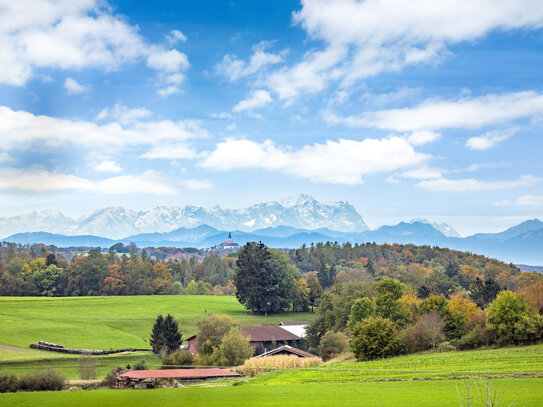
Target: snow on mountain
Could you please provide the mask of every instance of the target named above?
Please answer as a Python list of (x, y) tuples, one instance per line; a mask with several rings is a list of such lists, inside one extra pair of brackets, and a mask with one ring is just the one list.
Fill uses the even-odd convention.
[(47, 231), (53, 233), (72, 234), (73, 230), (77, 227), (77, 223), (73, 220), (56, 211), (44, 210), (45, 211), (35, 212), (17, 216), (0, 218), (0, 238), (4, 238), (13, 234), (21, 232), (34, 232)]
[(448, 237), (456, 237), (460, 238), (461, 236), (459, 233), (446, 223), (442, 223), (432, 222), (426, 219), (418, 218), (410, 221), (409, 223), (413, 223), (418, 222), (428, 224)]
[(0, 236), (8, 236), (15, 233), (44, 231), (42, 232), (61, 233), (68, 235), (92, 235), (117, 239), (141, 233), (168, 232), (182, 227), (191, 228), (205, 224), (221, 230), (235, 230), (252, 231), (258, 229), (281, 226), (288, 226), (301, 229), (312, 229), (326, 228), (337, 231), (352, 232), (360, 232), (369, 229), (363, 219), (353, 206), (346, 202), (320, 202), (307, 195), (300, 195), (297, 199), (284, 202), (259, 203), (242, 209), (224, 209), (218, 206), (207, 208), (188, 205), (183, 207), (169, 207), (161, 206), (145, 211), (128, 210), (121, 207), (110, 207), (101, 209), (75, 220), (70, 219), (58, 212), (41, 212), (10, 218), (0, 218)]

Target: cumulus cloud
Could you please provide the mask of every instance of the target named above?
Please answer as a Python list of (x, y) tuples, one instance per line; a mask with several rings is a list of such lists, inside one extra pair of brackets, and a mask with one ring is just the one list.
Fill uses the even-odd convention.
[(180, 41), (182, 42), (186, 42), (187, 38), (180, 30), (174, 29), (166, 36), (167, 41), (171, 44), (175, 44)]
[(466, 143), (466, 147), (476, 150), (486, 150), (492, 148), (496, 144), (509, 138), (515, 134), (518, 129), (514, 128), (515, 129), (501, 130), (496, 130), (487, 132), (481, 136), (473, 137), (469, 138)]
[(258, 168), (266, 170), (279, 171), (314, 181), (354, 185), (362, 183), (362, 177), (369, 174), (384, 173), (419, 165), (428, 160), (429, 156), (416, 152), (406, 139), (399, 137), (390, 137), (381, 139), (366, 139), (361, 141), (341, 139), (337, 141), (328, 141), (323, 144), (316, 143), (312, 145), (307, 145), (297, 150), (291, 147), (280, 147), (270, 140), (259, 143), (245, 139), (229, 139), (218, 144), (215, 150), (207, 153), (199, 165), (204, 167), (224, 171), (239, 169)]
[(492, 94), (471, 98), (463, 98), (451, 101), (430, 99), (412, 108), (382, 110), (366, 113), (360, 116), (354, 116), (340, 117), (330, 112), (323, 114), (324, 120), (330, 124), (342, 124), (352, 127), (366, 127), (405, 132), (432, 131), (449, 128), (457, 128), (476, 129), (491, 125), (507, 123), (518, 119), (529, 118), (543, 113), (543, 94), (531, 91), (512, 93)]
[(157, 174), (152, 172), (147, 172), (140, 175), (134, 175), (120, 176), (94, 181), (69, 174), (49, 171), (39, 166), (34, 166), (22, 169), (16, 168), (6, 168), (0, 169), (0, 189), (9, 189), (30, 192), (45, 192), (69, 190), (75, 190), (107, 194), (173, 194), (178, 193), (176, 189), (161, 180)]
[(253, 53), (249, 60), (245, 61), (238, 59), (236, 55), (226, 54), (220, 63), (215, 66), (216, 71), (221, 74), (226, 76), (231, 81), (235, 81), (241, 78), (260, 73), (269, 66), (283, 61), (283, 55), (265, 51), (273, 42), (263, 41), (253, 46)]
[[(335, 81), (340, 88), (347, 89), (358, 81), (383, 72), (398, 71), (407, 66), (438, 62), (447, 55), (449, 45), (484, 37), (490, 32), (498, 30), (537, 29), (543, 25), (543, 6), (532, 0), (520, 0), (513, 2), (506, 0), (447, 0), (436, 2), (421, 2), (410, 0), (379, 0), (367, 1), (345, 0), (302, 0), (302, 8), (293, 14), (294, 23), (301, 25), (312, 39), (322, 40), (323, 48), (306, 54), (300, 62), (271, 74), (268, 83), (270, 89), (278, 93), (280, 99), (294, 98), (303, 93), (320, 91)], [(306, 78), (300, 73), (308, 73)]]
[(473, 179), (451, 179), (441, 178), (419, 182), (417, 186), (430, 191), (451, 192), (478, 191), (500, 190), (532, 186), (538, 184), (541, 180), (540, 178), (530, 175), (524, 175), (516, 180), (504, 181), (484, 181)]
[(96, 120), (101, 121), (109, 120), (116, 121), (124, 125), (126, 125), (147, 117), (151, 116), (152, 112), (150, 110), (143, 108), (129, 108), (123, 105), (119, 104), (115, 104), (113, 108), (105, 108), (97, 115)]
[(98, 172), (106, 172), (115, 173), (122, 172), (122, 167), (114, 161), (110, 160), (106, 160), (101, 162), (94, 167), (94, 170)]
[(187, 120), (174, 122), (169, 120), (137, 122), (124, 126), (116, 122), (100, 125), (94, 122), (63, 119), (46, 116), (35, 115), (24, 111), (16, 111), (4, 106), (0, 106), (0, 131), (5, 137), (0, 138), (0, 149), (7, 150), (14, 148), (25, 148), (39, 141), (43, 148), (52, 148), (69, 144), (70, 145), (82, 146), (92, 150), (117, 149), (124, 149), (136, 146), (159, 146), (182, 142), (196, 138), (207, 137), (207, 133), (197, 121)]
[(241, 101), (233, 107), (232, 112), (240, 112), (246, 110), (250, 110), (262, 107), (273, 101), (268, 91), (262, 90), (255, 90), (245, 99)]
[(75, 79), (69, 77), (65, 79), (64, 86), (68, 94), (80, 94), (85, 93), (89, 91), (89, 88), (78, 83)]
[(179, 85), (184, 72), (189, 66), (186, 55), (176, 50), (169, 50), (157, 45), (147, 43), (138, 31), (138, 27), (129, 25), (124, 17), (112, 14), (109, 6), (104, 1), (98, 0), (68, 1), (33, 0), (21, 2), (11, 1), (3, 2), (0, 18), (0, 83), (21, 86), (34, 76), (38, 68), (71, 69), (97, 68), (107, 71), (114, 70), (125, 64), (144, 61), (148, 66), (158, 72), (161, 90)]

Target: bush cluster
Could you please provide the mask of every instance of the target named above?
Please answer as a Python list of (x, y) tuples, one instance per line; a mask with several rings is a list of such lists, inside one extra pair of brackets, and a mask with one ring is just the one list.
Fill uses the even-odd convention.
[(27, 373), (18, 378), (14, 376), (4, 375), (0, 375), (0, 393), (22, 391), (58, 391), (64, 388), (66, 380), (61, 372), (51, 369), (40, 369), (34, 372)]

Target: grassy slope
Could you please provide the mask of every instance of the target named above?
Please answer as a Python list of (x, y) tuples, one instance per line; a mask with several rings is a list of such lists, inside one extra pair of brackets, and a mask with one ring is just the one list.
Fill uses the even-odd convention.
[(421, 378), (482, 377), (543, 377), (543, 344), (523, 347), (455, 352), (417, 354), (381, 360), (362, 362), (332, 363), (315, 369), (282, 371), (272, 372), (253, 379), (255, 383), (270, 384), (329, 382), (356, 382), (368, 380), (416, 379)]
[[(337, 384), (332, 383), (314, 384), (268, 385), (251, 385), (205, 388), (193, 387), (182, 389), (130, 390), (109, 390), (70, 392), (21, 393), (0, 395), (0, 406), (63, 406), (97, 407), (123, 405), (136, 406), (158, 406), (162, 407), (177, 406), (284, 406), (411, 406), (427, 407), (434, 406), (459, 406), (457, 390), (463, 391), (465, 382), (450, 380), (434, 381), (373, 382), (358, 384)], [(493, 386), (497, 389), (500, 405), (510, 405), (532, 407), (543, 405), (543, 379), (498, 379), (493, 382)], [(475, 388), (475, 406), (481, 405), (478, 392)], [(480, 382), (479, 389), (484, 391), (484, 386)]]
[[(206, 312), (216, 314), (226, 313), (230, 315), (242, 325), (253, 325), (276, 324), (282, 321), (308, 321), (313, 315), (308, 313), (287, 313), (265, 317), (252, 315), (243, 308), (234, 297), (216, 296), (132, 296), (128, 297), (71, 297), (67, 298), (7, 297), (0, 297), (0, 369), (7, 373), (22, 373), (40, 366), (50, 366), (61, 369), (68, 378), (78, 378), (76, 356), (33, 350), (28, 348), (29, 344), (41, 340), (62, 344), (66, 347), (92, 349), (124, 348), (130, 347), (141, 348), (149, 347), (147, 342), (153, 323), (157, 315), (170, 313), (175, 316), (185, 337), (189, 336), (197, 331), (196, 323), (204, 317)], [(106, 371), (117, 365), (123, 366), (145, 358), (149, 364), (159, 365), (159, 360), (151, 354), (137, 353), (130, 355), (113, 355), (99, 358), (101, 364), (100, 375), (105, 375)]]

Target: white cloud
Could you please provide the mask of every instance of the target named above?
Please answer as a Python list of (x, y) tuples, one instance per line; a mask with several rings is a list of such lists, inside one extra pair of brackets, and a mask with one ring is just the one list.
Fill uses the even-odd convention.
[(273, 43), (271, 42), (263, 41), (253, 46), (253, 54), (247, 62), (245, 62), (239, 59), (234, 55), (228, 54), (224, 56), (222, 61), (214, 67), (218, 73), (222, 74), (228, 77), (230, 81), (235, 81), (241, 78), (255, 74), (260, 73), (269, 66), (282, 62), (283, 58), (281, 54), (277, 54), (264, 51)]
[(0, 106), (0, 134), (4, 135), (0, 140), (0, 149), (7, 150), (14, 148), (26, 148), (37, 142), (41, 142), (41, 148), (54, 148), (67, 145), (75, 145), (98, 151), (125, 149), (136, 146), (157, 146), (182, 142), (196, 138), (207, 137), (207, 133), (197, 121), (187, 120), (175, 122), (168, 120), (145, 122), (135, 122), (127, 126), (122, 126), (116, 122), (100, 125), (93, 122), (62, 119), (45, 116), (37, 116), (24, 111), (16, 111), (4, 106)]
[(106, 172), (115, 173), (122, 172), (122, 167), (114, 161), (110, 160), (106, 160), (99, 163), (99, 164), (94, 167), (94, 170), (98, 172)]
[(408, 138), (408, 140), (412, 145), (417, 146), (426, 144), (434, 141), (440, 138), (441, 134), (435, 132), (427, 131), (416, 131), (411, 134)]
[(182, 182), (182, 185), (189, 189), (193, 190), (197, 190), (212, 189), (213, 187), (213, 183), (209, 180), (205, 179), (201, 180), (195, 179), (189, 179)]
[(412, 108), (394, 109), (371, 112), (358, 116), (339, 117), (327, 111), (323, 116), (324, 120), (330, 124), (342, 124), (352, 127), (366, 127), (406, 132), (410, 131), (414, 132), (426, 130), (433, 131), (448, 128), (459, 128), (476, 129), (491, 125), (507, 123), (518, 119), (529, 118), (543, 113), (543, 94), (532, 91), (524, 91), (515, 93), (491, 94), (473, 98), (464, 98), (450, 101), (430, 99)]
[(510, 181), (482, 181), (474, 179), (450, 179), (442, 178), (424, 181), (418, 183), (417, 186), (430, 191), (455, 192), (472, 191), (485, 191), (510, 189), (520, 187), (526, 187), (535, 185), (540, 182), (541, 179), (530, 175), (523, 175), (519, 179)]
[(219, 113), (211, 113), (210, 116), (211, 118), (222, 119), (232, 119), (233, 117), (233, 115), (231, 113), (227, 112), (223, 112)]
[(157, 146), (148, 151), (141, 156), (142, 158), (153, 159), (169, 159), (173, 160), (180, 159), (188, 159), (196, 157), (196, 153), (194, 149), (189, 146), (185, 143), (179, 143), (172, 145), (166, 144)]
[(1, 152), (0, 155), (0, 163), (4, 162), (8, 162), (15, 161), (15, 159), (9, 155), (9, 154), (5, 152)]
[(433, 168), (423, 167), (404, 172), (400, 175), (403, 177), (417, 179), (434, 179), (442, 177), (442, 171), (438, 168)]
[(237, 126), (236, 123), (232, 123), (230, 124), (225, 128), (230, 131), (234, 131), (237, 130)]
[(170, 32), (170, 34), (166, 36), (167, 41), (171, 44), (175, 44), (180, 41), (183, 42), (187, 42), (187, 37), (179, 30), (175, 29)]
[(447, 45), (478, 39), (495, 30), (536, 29), (543, 25), (543, 8), (539, 2), (532, 0), (444, 0), (440, 2), (404, 0), (377, 0), (367, 1), (345, 0), (302, 0), (302, 9), (293, 14), (294, 22), (302, 26), (313, 39), (322, 40), (324, 44), (323, 49), (307, 53), (299, 63), (272, 74), (269, 81), (269, 88), (278, 93), (280, 99), (295, 98), (301, 93), (318, 91), (335, 82), (339, 83), (340, 88), (348, 89), (357, 81), (383, 72), (398, 71), (407, 66), (438, 62), (448, 54)]
[(525, 206), (543, 206), (543, 196), (529, 195), (525, 195), (520, 197), (516, 199), (516, 205)]
[(101, 121), (112, 119), (124, 125), (135, 122), (140, 119), (148, 117), (152, 115), (152, 112), (147, 109), (143, 108), (129, 108), (125, 106), (119, 104), (115, 104), (113, 108), (105, 108), (97, 115), (96, 120)]
[(346, 184), (361, 184), (363, 175), (379, 173), (384, 173), (419, 165), (427, 160), (429, 156), (415, 152), (413, 148), (403, 137), (390, 137), (382, 139), (348, 140), (328, 141), (324, 144), (307, 145), (297, 150), (289, 147), (285, 148), (277, 147), (270, 139), (260, 143), (244, 139), (229, 139), (218, 144), (215, 150), (206, 154), (200, 165), (204, 167), (224, 171), (239, 169), (256, 168), (279, 171), (315, 181)]
[(233, 107), (232, 112), (238, 112), (246, 110), (250, 110), (262, 107), (273, 101), (268, 91), (262, 90), (256, 90), (251, 92), (251, 94), (245, 99), (241, 101)]
[(29, 192), (45, 192), (69, 190), (76, 190), (95, 193), (112, 194), (172, 194), (178, 193), (176, 189), (161, 180), (157, 174), (149, 172), (139, 175), (118, 176), (98, 181), (94, 181), (82, 178), (72, 175), (48, 171), (38, 166), (21, 169), (11, 168), (6, 168), (0, 169), (0, 189), (11, 189)]
[(496, 144), (509, 138), (517, 132), (517, 127), (512, 129), (504, 130), (496, 130), (487, 132), (481, 136), (469, 138), (466, 143), (466, 147), (477, 150), (486, 150), (492, 148)]
[(78, 83), (75, 79), (69, 77), (65, 79), (64, 86), (68, 94), (80, 94), (85, 93), (89, 91), (89, 88)]
[(188, 65), (186, 55), (174, 50), (167, 50), (158, 45), (148, 44), (138, 32), (138, 27), (129, 25), (124, 17), (112, 14), (111, 9), (106, 2), (99, 0), (66, 1), (31, 0), (29, 1), (3, 1), (0, 19), (0, 83), (21, 86), (34, 76), (37, 69), (46, 68), (67, 70), (72, 69), (96, 68), (108, 71), (114, 70), (125, 64), (145, 61), (147, 65), (159, 73), (160, 87), (175, 74), (182, 76)]

